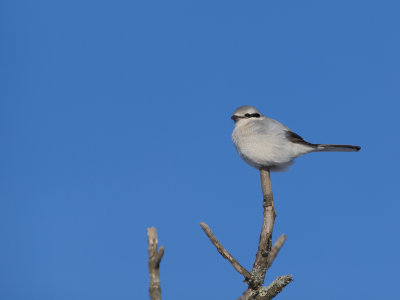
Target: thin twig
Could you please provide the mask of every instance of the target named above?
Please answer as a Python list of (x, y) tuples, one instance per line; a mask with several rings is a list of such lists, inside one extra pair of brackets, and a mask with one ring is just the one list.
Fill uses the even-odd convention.
[(160, 273), (159, 268), (161, 260), (164, 254), (164, 247), (162, 246), (157, 250), (158, 245), (158, 241), (156, 228), (152, 227), (147, 229), (148, 243), (148, 248), (149, 258), (148, 265), (150, 277), (149, 292), (151, 300), (161, 300)]
[(267, 269), (269, 269), (275, 259), (277, 255), (284, 243), (286, 239), (286, 235), (284, 234), (282, 234), (275, 242), (273, 246), (272, 247), (267, 260)]
[(212, 243), (217, 249), (220, 254), (231, 263), (235, 270), (244, 276), (245, 280), (251, 279), (250, 278), (250, 273), (245, 268), (241, 266), (237, 260), (226, 250), (212, 232), (208, 225), (206, 223), (202, 222), (200, 225)]

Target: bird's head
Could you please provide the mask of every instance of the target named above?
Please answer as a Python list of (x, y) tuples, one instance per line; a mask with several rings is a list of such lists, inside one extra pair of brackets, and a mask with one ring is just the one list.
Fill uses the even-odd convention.
[(235, 123), (236, 124), (242, 120), (251, 120), (258, 119), (263, 117), (263, 114), (254, 107), (252, 106), (241, 106), (236, 109), (231, 117), (231, 118)]

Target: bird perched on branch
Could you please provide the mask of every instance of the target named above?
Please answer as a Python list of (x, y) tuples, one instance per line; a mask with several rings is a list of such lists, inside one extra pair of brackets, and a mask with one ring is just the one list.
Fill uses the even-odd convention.
[(265, 167), (273, 171), (282, 171), (292, 164), (295, 158), (301, 155), (312, 152), (336, 151), (355, 152), (359, 151), (362, 147), (350, 145), (313, 144), (306, 141), (301, 137), (279, 122), (265, 116), (254, 107), (250, 106), (241, 106), (235, 110), (231, 118), (235, 123), (235, 127), (232, 134), (232, 138), (236, 149), (243, 160), (251, 166), (258, 169)]

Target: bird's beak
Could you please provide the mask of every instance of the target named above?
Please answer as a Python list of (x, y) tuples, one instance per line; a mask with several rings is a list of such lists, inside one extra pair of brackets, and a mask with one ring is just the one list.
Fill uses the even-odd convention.
[(232, 115), (231, 118), (234, 122), (238, 122), (237, 121), (240, 117), (236, 115)]

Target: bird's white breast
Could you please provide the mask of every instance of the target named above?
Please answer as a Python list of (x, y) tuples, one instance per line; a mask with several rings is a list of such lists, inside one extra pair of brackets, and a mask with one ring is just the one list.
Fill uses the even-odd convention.
[(250, 165), (256, 168), (269, 167), (276, 170), (283, 169), (290, 165), (295, 157), (310, 151), (309, 147), (287, 141), (286, 133), (289, 129), (277, 121), (263, 117), (263, 119), (253, 120), (241, 120), (236, 125), (232, 135), (233, 142), (240, 156)]

